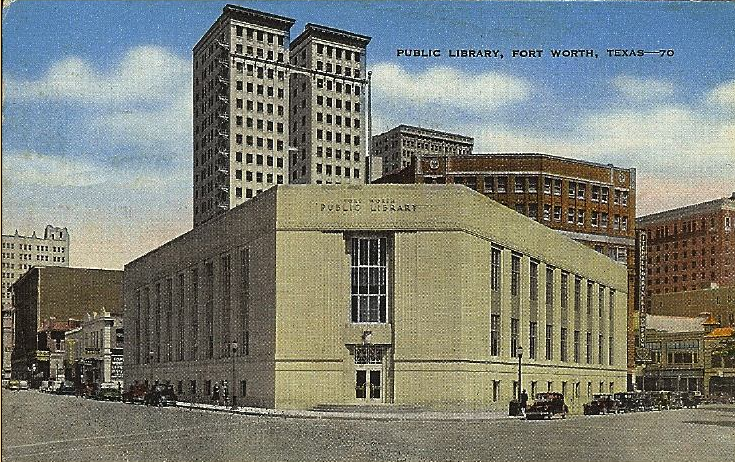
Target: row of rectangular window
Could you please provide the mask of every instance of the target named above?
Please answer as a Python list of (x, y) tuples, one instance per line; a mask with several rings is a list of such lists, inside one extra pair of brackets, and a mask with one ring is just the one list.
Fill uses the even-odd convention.
[(235, 25), (235, 37), (243, 37), (243, 32), (245, 32), (245, 36), (249, 41), (254, 39), (260, 42), (268, 41), (266, 42), (272, 45), (275, 41), (279, 46), (284, 46), (284, 35), (274, 34), (269, 32), (258, 30), (248, 27), (237, 25)]
[[(491, 246), (491, 290), (496, 291), (500, 291), (501, 281), (501, 270), (502, 248), (495, 246)], [(511, 255), (511, 296), (520, 296), (520, 283), (521, 263), (522, 255), (514, 252)], [(529, 274), (530, 296), (530, 300), (538, 300), (538, 269), (539, 261), (531, 259), (529, 266)], [(553, 267), (547, 267), (546, 292), (546, 304), (553, 304)], [(567, 300), (565, 297), (568, 291), (568, 281), (569, 273), (562, 271), (561, 280), (561, 285), (562, 299), (561, 303), (563, 307), (567, 307)], [(600, 303), (602, 306), (605, 287), (606, 286), (600, 285)], [(614, 298), (615, 290), (610, 288), (610, 296)], [(581, 281), (581, 278), (575, 276), (576, 280)]]
[[(321, 95), (316, 95), (316, 104), (321, 106), (325, 106), (329, 108), (333, 107), (333, 105), (335, 109), (342, 109), (344, 106), (344, 110), (348, 111), (352, 111), (353, 106), (353, 102), (348, 99), (343, 100), (339, 98), (326, 97), (326, 99)], [(361, 109), (361, 102), (354, 102), (354, 112), (360, 113)], [(306, 107), (306, 100), (304, 99), (301, 103), (301, 107), (304, 108)], [(295, 114), (298, 110), (298, 106), (294, 105), (293, 107), (293, 111)]]
[[(538, 192), (538, 178), (534, 177), (514, 176), (514, 192), (519, 193), (534, 193)], [(508, 177), (502, 176), (486, 176), (484, 179), (484, 192), (491, 192), (504, 193), (508, 192)], [(568, 197), (582, 200), (586, 200), (587, 185), (585, 183), (570, 181), (568, 183)], [(544, 194), (562, 195), (562, 180), (544, 177)], [(596, 202), (607, 203), (609, 195), (609, 187), (603, 186), (592, 185), (590, 200)], [(619, 205), (627, 206), (629, 196), (628, 191), (615, 188), (614, 191), (614, 204)]]
[[(501, 346), (500, 314), (491, 314), (490, 343), (490, 356), (502, 356)], [(520, 319), (511, 317), (510, 330), (510, 357), (518, 357), (520, 341)], [(608, 357), (604, 355), (603, 335), (598, 336), (598, 352), (597, 363), (603, 365), (606, 358), (608, 366), (614, 364), (613, 336), (608, 338)], [(529, 337), (527, 354), (530, 359), (537, 359), (538, 337), (538, 322), (529, 322)], [(545, 360), (553, 360), (553, 348), (554, 328), (553, 324), (547, 324), (545, 332)], [(560, 328), (560, 361), (568, 362), (567, 328)], [(581, 363), (580, 351), (581, 345), (580, 331), (574, 330), (574, 339), (573, 362)], [(586, 332), (586, 348), (585, 363), (592, 364), (592, 332)]]
[[(353, 119), (345, 115), (344, 120), (344, 126), (349, 128), (353, 128), (358, 129), (361, 125), (360, 120), (357, 116)], [(321, 122), (326, 121), (326, 124), (332, 125), (333, 119), (332, 114), (327, 113), (325, 118), (322, 112), (317, 112), (316, 117), (316, 122)], [(341, 115), (334, 115), (334, 124), (341, 127), (343, 118)], [(297, 126), (295, 123), (293, 129), (296, 130)]]
[(332, 58), (332, 51), (334, 51), (334, 57), (337, 59), (342, 59), (342, 55), (344, 52), (344, 59), (350, 61), (348, 60), (353, 60), (359, 63), (362, 55), (358, 52), (340, 48), (339, 47), (317, 43), (316, 46), (316, 54), (323, 54), (326, 47), (326, 56)]
[[(658, 226), (654, 229), (647, 229), (647, 235), (650, 245), (652, 241), (663, 239), (681, 234), (690, 234), (716, 229), (716, 217), (709, 217), (709, 227), (707, 227), (708, 221), (706, 217), (686, 221), (682, 223), (680, 229), (678, 223), (667, 225)], [(731, 229), (731, 216), (725, 216), (723, 222), (725, 230)]]
[(339, 75), (343, 75), (347, 77), (353, 77), (358, 78), (361, 76), (361, 72), (359, 68), (352, 68), (347, 66), (343, 66), (339, 64), (334, 65), (330, 62), (325, 63), (319, 59), (316, 63), (316, 69), (319, 71), (324, 71), (329, 73), (333, 73)]
[[(342, 149), (334, 149), (331, 147), (316, 146), (316, 157), (322, 157), (323, 155), (327, 158), (332, 158), (333, 151), (335, 159), (341, 159), (343, 153)], [(352, 152), (348, 150), (344, 150), (344, 159), (348, 161), (352, 159), (355, 163), (360, 161), (360, 155), (359, 151)], [(302, 160), (305, 160), (305, 155), (302, 155)]]
[[(2, 242), (2, 248), (7, 249), (15, 249), (15, 243), (10, 243)], [(52, 246), (52, 252), (59, 253), (65, 253), (65, 247), (60, 247)], [(19, 250), (32, 250), (33, 246), (29, 244), (19, 244)], [(36, 245), (36, 251), (38, 252), (42, 251), (49, 252), (49, 246), (45, 245), (40, 246)], [(2, 255), (5, 257), (5, 254)]]
[[(200, 302), (199, 269), (194, 267), (190, 273), (189, 299), (191, 304), (186, 304), (185, 273), (179, 273), (178, 278), (177, 323), (178, 341), (176, 354), (172, 351), (173, 341), (173, 295), (172, 278), (165, 279), (165, 313), (167, 328), (166, 354), (161, 356), (161, 317), (162, 311), (160, 282), (154, 283), (154, 301), (152, 305), (150, 285), (136, 291), (135, 314), (135, 353), (132, 361), (139, 364), (154, 361), (158, 362), (175, 360), (179, 361), (200, 359), (198, 347)], [(230, 326), (237, 325), (239, 329), (240, 355), (245, 356), (249, 355), (249, 324), (250, 310), (249, 306), (250, 260), (249, 248), (239, 249), (239, 295), (238, 304), (239, 324), (232, 316), (233, 310), (223, 308), (223, 315), (229, 319), (224, 325), (221, 338), (225, 340), (219, 357), (228, 357), (230, 345)], [(206, 339), (206, 357), (214, 358), (214, 267), (212, 261), (205, 261), (204, 266), (204, 293), (203, 302)], [(229, 300), (232, 288), (231, 279), (231, 256), (227, 254), (220, 257), (219, 276), (223, 300)], [(191, 344), (185, 338), (185, 313), (187, 306), (190, 311)], [(152, 334), (150, 327), (150, 309), (154, 309), (154, 328)], [(189, 355), (184, 355), (188, 348)], [(142, 348), (144, 344), (149, 348)]]
[[(284, 62), (284, 52), (278, 52), (276, 56), (273, 50), (267, 50), (267, 58), (263, 48), (258, 47), (254, 49), (254, 46), (248, 46), (244, 49), (246, 50), (245, 56), (257, 56), (257, 58), (266, 59), (270, 61), (274, 60), (280, 63)], [(243, 45), (238, 43), (236, 46), (235, 53), (238, 55), (243, 55)]]

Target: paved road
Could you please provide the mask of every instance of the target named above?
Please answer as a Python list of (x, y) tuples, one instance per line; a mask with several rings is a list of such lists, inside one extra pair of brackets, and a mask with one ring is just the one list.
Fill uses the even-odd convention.
[(180, 461), (241, 460), (274, 461), (309, 460), (339, 461), (350, 460), (547, 460), (588, 461), (652, 460), (661, 461), (732, 461), (735, 444), (735, 406), (711, 406), (694, 410), (678, 410), (607, 416), (581, 416), (551, 421), (526, 421), (503, 419), (478, 422), (330, 420), (247, 416), (177, 408), (151, 408), (120, 403), (99, 402), (68, 396), (45, 395), (34, 391), (12, 392), (2, 390), (2, 461), (128, 460), (133, 461), (175, 460)]

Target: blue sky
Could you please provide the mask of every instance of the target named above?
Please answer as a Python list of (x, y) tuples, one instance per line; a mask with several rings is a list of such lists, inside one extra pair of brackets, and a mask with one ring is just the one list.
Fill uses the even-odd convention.
[[(638, 168), (638, 212), (642, 214), (731, 194), (735, 183), (735, 2), (330, 2), (244, 2), (240, 5), (295, 18), (292, 37), (296, 37), (309, 21), (373, 36), (366, 56), (373, 73), (373, 115), (375, 134), (404, 122), (475, 136), (476, 152), (542, 152)], [(191, 228), (191, 48), (221, 12), (222, 2), (54, 1), (18, 0), (3, 10), (2, 47), (3, 102), (3, 233), (41, 231), (46, 222), (71, 228), (73, 266), (120, 268), (126, 262)], [(448, 58), (449, 48), (500, 49), (505, 59)], [(609, 49), (674, 49), (674, 57), (607, 57)], [(551, 48), (594, 48), (598, 59), (554, 59), (547, 55)], [(396, 57), (396, 49), (442, 49), (442, 58)], [(546, 49), (543, 58), (511, 59), (511, 49)]]

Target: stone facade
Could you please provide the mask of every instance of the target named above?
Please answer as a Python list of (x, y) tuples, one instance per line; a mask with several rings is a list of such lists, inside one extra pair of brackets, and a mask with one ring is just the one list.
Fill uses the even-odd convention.
[(290, 85), (292, 108), (290, 119), (290, 136), (292, 151), (290, 155), (290, 182), (300, 184), (365, 184), (367, 176), (366, 165), (366, 96), (366, 50), (371, 38), (363, 35), (314, 24), (307, 24), (304, 31), (290, 45), (291, 74)]
[(382, 176), (397, 172), (408, 166), (414, 157), (419, 158), (423, 156), (433, 157), (438, 156), (464, 156), (472, 153), (474, 142), (473, 138), (441, 131), (405, 125), (400, 125), (388, 131), (372, 137), (371, 156), (382, 158)]
[(112, 314), (104, 310), (99, 313), (95, 312), (87, 313), (78, 327), (65, 333), (66, 353), (64, 360), (67, 376), (76, 383), (114, 384), (123, 389), (123, 356), (124, 334), (121, 314)]
[(175, 385), (184, 400), (209, 401), (215, 383), (230, 382), (240, 404), (279, 408), (307, 408), (326, 403), (395, 403), (442, 409), (505, 409), (517, 390), (517, 347), (523, 346), (523, 387), (531, 393), (549, 390), (565, 392), (572, 409), (577, 411), (592, 392), (626, 390), (626, 269), (600, 254), (466, 188), (446, 185), (296, 186), (276, 187), (125, 266), (125, 381), (167, 381)]
[(628, 267), (628, 364), (631, 388), (634, 379), (635, 363), (635, 336), (639, 328), (636, 298), (639, 288), (639, 279), (636, 267), (636, 236), (635, 225), (636, 203), (636, 170), (536, 153), (513, 153), (454, 155), (440, 155), (436, 153), (416, 158), (404, 169), (379, 179), (376, 183), (463, 184), (503, 204), (604, 254)]

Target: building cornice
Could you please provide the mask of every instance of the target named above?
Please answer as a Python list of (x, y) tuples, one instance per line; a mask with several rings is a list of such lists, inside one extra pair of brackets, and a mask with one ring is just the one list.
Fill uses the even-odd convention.
[(290, 49), (293, 50), (303, 42), (310, 38), (315, 38), (327, 41), (364, 49), (371, 42), (371, 37), (347, 31), (311, 23), (308, 23), (305, 27), (304, 31), (295, 39), (290, 43)]
[(680, 219), (689, 218), (703, 214), (724, 210), (735, 210), (735, 194), (729, 198), (723, 198), (691, 205), (638, 217), (636, 220), (638, 227), (649, 225), (661, 221), (668, 221)]

